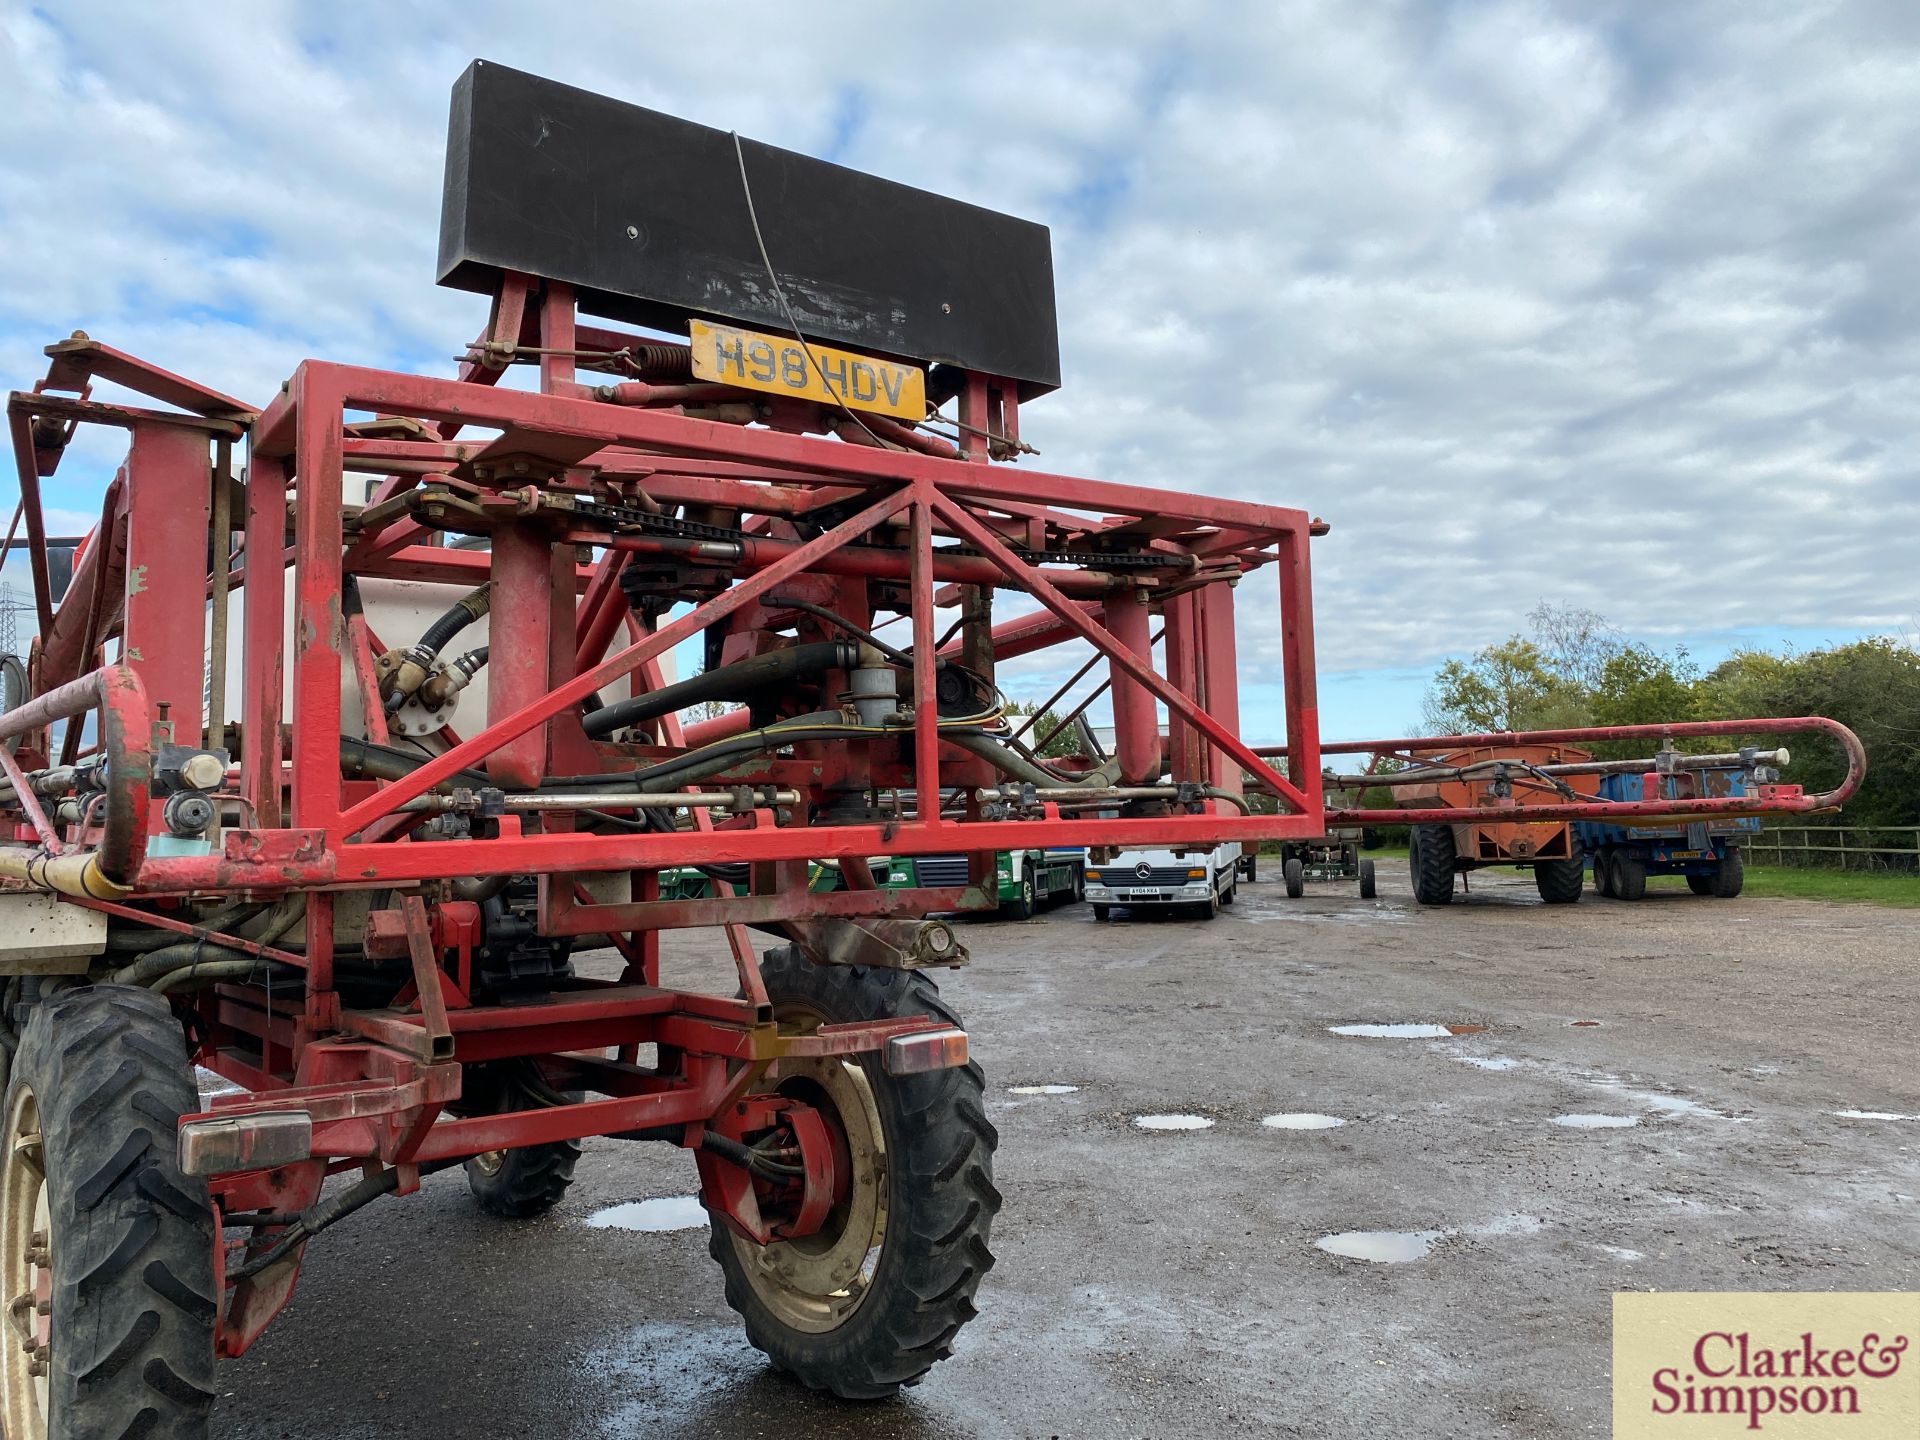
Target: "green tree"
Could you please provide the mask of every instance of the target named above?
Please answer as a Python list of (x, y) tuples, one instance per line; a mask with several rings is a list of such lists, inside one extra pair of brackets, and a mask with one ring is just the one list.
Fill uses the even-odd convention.
[[(1077, 724), (1070, 724), (1052, 736), (1035, 752), (1046, 758), (1059, 758), (1080, 754), (1082, 750)], [(1048, 736), (1059, 726), (1060, 716), (1049, 710), (1040, 714), (1027, 729), (1022, 738), (1028, 745)], [(1005, 713), (1016, 721), (1014, 728), (1019, 729), (1024, 717), (1036, 715), (1037, 706), (1030, 702), (1010, 702), (1005, 707)]]
[[(1842, 722), (1860, 737), (1868, 755), (1868, 775), (1856, 798), (1846, 806), (1846, 823), (1861, 825), (1920, 825), (1920, 653), (1895, 637), (1876, 637), (1799, 656), (1741, 652), (1717, 667), (1699, 683), (1698, 694), (1706, 715), (1715, 718), (1821, 715)], [(1837, 745), (1809, 737), (1783, 740), (1793, 751), (1793, 763), (1784, 778), (1816, 792), (1836, 787), (1844, 774), (1844, 757)]]
[(1482, 649), (1468, 661), (1450, 660), (1443, 663), (1430, 685), (1423, 707), (1425, 725), (1433, 733), (1457, 733), (1565, 727), (1587, 722), (1587, 696), (1578, 684), (1559, 673), (1537, 645), (1516, 635), (1505, 641)]
[[(1591, 721), (1597, 725), (1635, 725), (1683, 722), (1701, 718), (1701, 700), (1696, 691), (1698, 674), (1682, 648), (1669, 657), (1642, 645), (1629, 644), (1615, 651), (1602, 665), (1591, 699)], [(1652, 754), (1653, 745), (1645, 740), (1601, 742), (1592, 747), (1600, 758), (1630, 758)], [(1720, 742), (1678, 742), (1677, 748), (1709, 751), (1724, 748)]]

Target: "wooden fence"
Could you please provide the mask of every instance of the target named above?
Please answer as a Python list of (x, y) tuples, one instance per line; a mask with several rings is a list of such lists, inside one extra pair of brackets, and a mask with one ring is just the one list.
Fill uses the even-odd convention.
[(1755, 863), (1882, 871), (1913, 871), (1920, 868), (1920, 826), (1862, 826), (1768, 825), (1761, 833), (1742, 840), (1748, 858)]

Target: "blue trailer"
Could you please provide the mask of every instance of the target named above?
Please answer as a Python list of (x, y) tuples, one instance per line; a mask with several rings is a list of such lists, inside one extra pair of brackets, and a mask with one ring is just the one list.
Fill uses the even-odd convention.
[[(1596, 893), (1609, 898), (1635, 901), (1643, 897), (1649, 876), (1684, 875), (1693, 894), (1723, 898), (1739, 896), (1743, 885), (1742, 839), (1760, 829), (1758, 817), (1714, 818), (1682, 825), (1623, 826), (1601, 821), (1576, 821), (1573, 825), (1593, 874)], [(1610, 800), (1674, 799), (1744, 794), (1743, 768), (1715, 766), (1666, 774), (1616, 774), (1603, 777), (1599, 795)]]

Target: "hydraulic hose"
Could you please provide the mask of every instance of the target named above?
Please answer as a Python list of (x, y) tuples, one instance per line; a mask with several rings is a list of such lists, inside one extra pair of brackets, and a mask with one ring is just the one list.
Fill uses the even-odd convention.
[(583, 717), (582, 728), (590, 738), (604, 738), (623, 728), (675, 712), (702, 701), (741, 700), (756, 693), (831, 670), (848, 668), (857, 663), (857, 647), (849, 641), (826, 641), (787, 647), (697, 675), (641, 696), (605, 705)]
[(1003, 772), (1024, 783), (1047, 789), (1099, 790), (1111, 788), (1119, 780), (1120, 766), (1117, 759), (1111, 759), (1079, 779), (1063, 779), (1035, 765), (1010, 747), (984, 734), (964, 732), (943, 732), (944, 739), (988, 761)]
[[(346, 778), (368, 778), (392, 781), (404, 779), (432, 757), (414, 754), (400, 749), (342, 735), (340, 740), (341, 770)], [(482, 788), (493, 783), (480, 771), (460, 770), (439, 788), (446, 789), (455, 783)]]
[[(109, 981), (116, 984), (149, 985), (174, 971), (190, 969), (204, 963), (244, 961), (250, 966), (266, 963), (257, 956), (210, 941), (188, 940), (155, 950), (113, 972)], [(294, 897), (277, 917), (272, 915), (260, 936), (241, 936), (264, 945), (272, 945), (304, 919), (306, 909), (303, 897)]]
[(417, 648), (434, 657), (457, 634), (470, 624), (488, 614), (490, 606), (490, 593), (492, 581), (487, 581), (464, 597), (429, 626), (417, 642)]

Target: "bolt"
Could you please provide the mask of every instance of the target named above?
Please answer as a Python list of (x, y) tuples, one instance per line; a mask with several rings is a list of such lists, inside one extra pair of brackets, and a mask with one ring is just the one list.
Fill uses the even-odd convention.
[(640, 232), (636, 226), (629, 224), (626, 228), (626, 236), (631, 240), (637, 240)]

